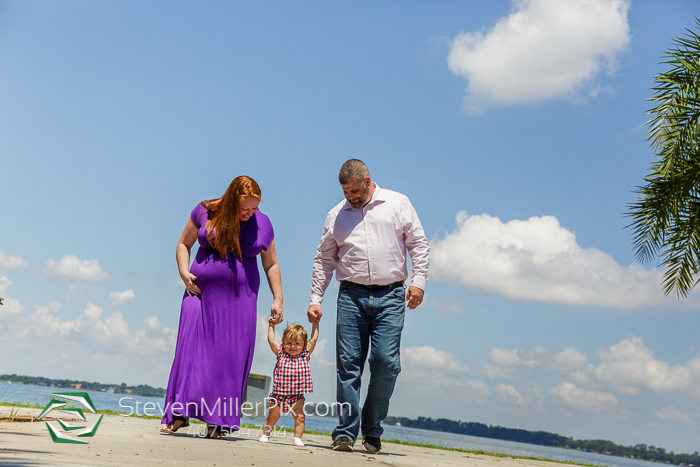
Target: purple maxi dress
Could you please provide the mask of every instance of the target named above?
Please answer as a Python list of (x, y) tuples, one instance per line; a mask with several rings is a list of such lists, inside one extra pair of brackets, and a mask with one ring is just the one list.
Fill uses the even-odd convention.
[(236, 428), (240, 426), (241, 405), (253, 358), (257, 315), (256, 308), (260, 279), (256, 255), (269, 247), (274, 237), (273, 228), (268, 217), (258, 211), (245, 222), (241, 223), (240, 232), (241, 261), (231, 253), (223, 262), (218, 252), (208, 243), (206, 231), (207, 211), (200, 203), (191, 213), (191, 218), (198, 230), (199, 249), (189, 271), (196, 276), (196, 283), (201, 291), (201, 297), (185, 293), (182, 304), (175, 355), (166, 392), (163, 423), (172, 424), (174, 415), (196, 418), (209, 424)]

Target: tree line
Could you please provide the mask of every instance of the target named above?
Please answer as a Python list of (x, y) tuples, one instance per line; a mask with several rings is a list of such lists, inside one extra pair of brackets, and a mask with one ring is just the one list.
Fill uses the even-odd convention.
[(606, 440), (578, 440), (553, 433), (542, 431), (532, 431), (488, 425), (482, 423), (457, 421), (446, 419), (435, 419), (423, 417), (419, 417), (415, 420), (404, 417), (389, 417), (384, 422), (391, 424), (398, 424), (402, 426), (488, 438), (505, 440), (538, 445), (574, 449), (589, 452), (674, 464), (679, 465), (700, 466), (700, 455), (697, 451), (692, 454), (676, 454), (672, 451), (668, 452), (663, 448), (641, 444), (633, 446), (622, 446)]
[(53, 379), (42, 377), (23, 376), (14, 374), (4, 374), (0, 376), (0, 380), (15, 383), (29, 384), (61, 388), (87, 390), (92, 391), (110, 392), (128, 394), (149, 397), (163, 397), (166, 391), (162, 388), (155, 388), (148, 385), (142, 385), (130, 386), (125, 383), (117, 384), (104, 384), (96, 382), (90, 382), (74, 380), (58, 379)]

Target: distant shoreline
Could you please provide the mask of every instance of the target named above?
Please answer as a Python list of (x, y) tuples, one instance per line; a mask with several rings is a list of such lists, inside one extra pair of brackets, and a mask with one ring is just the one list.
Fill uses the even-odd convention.
[(433, 419), (429, 417), (419, 417), (415, 420), (404, 417), (397, 417), (390, 416), (384, 421), (389, 424), (421, 429), (517, 442), (529, 444), (577, 450), (600, 454), (646, 461), (672, 464), (684, 467), (700, 467), (700, 455), (697, 451), (692, 454), (676, 454), (672, 451), (668, 452), (663, 448), (641, 444), (630, 446), (618, 445), (608, 440), (578, 440), (553, 433), (542, 431), (532, 431), (488, 425), (482, 423), (457, 421), (446, 419)]
[(165, 388), (155, 388), (148, 385), (140, 385), (130, 386), (125, 383), (117, 384), (104, 384), (96, 382), (91, 382), (75, 380), (59, 379), (54, 379), (42, 377), (37, 377), (13, 374), (1, 374), (0, 381), (8, 381), (14, 384), (31, 384), (41, 386), (53, 387), (78, 390), (86, 390), (99, 392), (123, 394), (151, 397), (164, 397), (166, 392)]

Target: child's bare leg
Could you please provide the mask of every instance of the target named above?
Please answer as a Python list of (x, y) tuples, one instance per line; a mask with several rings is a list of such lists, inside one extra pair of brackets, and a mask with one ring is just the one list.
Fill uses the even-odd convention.
[(279, 404), (269, 409), (269, 413), (263, 427), (263, 434), (269, 437), (272, 430), (279, 419), (281, 414), (281, 409)]
[(305, 400), (303, 397), (295, 403), (291, 409), (295, 424), (294, 431), (294, 438), (301, 438), (304, 432), (305, 426), (305, 421), (304, 406)]

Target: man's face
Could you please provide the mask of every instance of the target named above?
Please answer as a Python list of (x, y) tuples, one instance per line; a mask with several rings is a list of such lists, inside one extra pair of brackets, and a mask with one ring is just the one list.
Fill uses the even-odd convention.
[(362, 182), (355, 178), (350, 182), (345, 184), (341, 184), (344, 196), (352, 206), (354, 208), (358, 208), (364, 206), (369, 201), (370, 187), (371, 182), (369, 177), (367, 177)]

